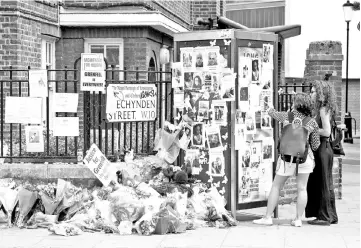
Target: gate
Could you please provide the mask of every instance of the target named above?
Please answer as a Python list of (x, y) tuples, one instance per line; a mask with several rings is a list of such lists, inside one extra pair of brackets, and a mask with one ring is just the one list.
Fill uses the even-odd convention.
[(106, 73), (106, 85), (111, 84), (155, 84), (157, 88), (157, 118), (153, 121), (146, 121), (109, 123), (106, 119), (106, 96), (105, 92), (84, 92), (84, 152), (90, 148), (91, 144), (95, 143), (108, 159), (113, 160), (117, 160), (125, 151), (133, 150), (135, 154), (143, 155), (152, 153), (153, 143), (156, 132), (163, 124), (164, 120), (172, 121), (173, 113), (173, 91), (171, 87), (171, 72), (161, 71), (163, 70), (156, 71), (151, 69), (147, 71), (138, 70), (138, 67), (133, 70), (121, 70), (117, 69), (113, 66), (107, 66)]

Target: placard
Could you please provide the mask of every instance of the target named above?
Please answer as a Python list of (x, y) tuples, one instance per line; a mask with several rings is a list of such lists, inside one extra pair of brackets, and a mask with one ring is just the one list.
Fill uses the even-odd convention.
[(25, 127), (26, 147), (26, 149), (25, 147), (26, 152), (44, 152), (44, 144), (43, 127), (41, 126), (25, 126)]
[(48, 95), (48, 85), (47, 74), (47, 70), (43, 69), (39, 69), (35, 70), (31, 69), (30, 71), (29, 69), (29, 93), (30, 97), (47, 97)]
[(116, 172), (115, 169), (96, 145), (97, 144), (92, 144), (85, 157), (83, 160), (84, 163), (98, 179), (102, 182), (103, 186), (107, 187), (110, 183), (112, 179)]
[(118, 122), (141, 121), (154, 121), (157, 115), (157, 89), (155, 84), (109, 84), (107, 88), (107, 93), (106, 114), (108, 122)]
[(78, 94), (76, 93), (54, 93), (53, 98), (53, 112), (64, 112), (75, 113), (77, 112), (78, 104)]
[(53, 136), (72, 136), (76, 137), (79, 136), (79, 117), (55, 117), (53, 120)]
[(105, 87), (105, 70), (104, 55), (100, 53), (81, 53), (81, 78), (80, 91), (104, 91)]
[(5, 123), (12, 123), (33, 124), (42, 124), (42, 98), (23, 97), (19, 97), (7, 96), (5, 99)]

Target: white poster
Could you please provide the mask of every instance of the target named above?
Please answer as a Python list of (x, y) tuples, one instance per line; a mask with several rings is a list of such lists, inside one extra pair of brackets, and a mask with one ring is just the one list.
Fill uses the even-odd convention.
[(183, 88), (184, 86), (183, 68), (181, 63), (179, 62), (177, 62), (172, 64), (172, 88)]
[(99, 53), (81, 53), (81, 78), (80, 91), (105, 91), (105, 67), (104, 58), (103, 54)]
[(78, 99), (79, 95), (76, 93), (54, 93), (53, 98), (53, 112), (66, 112), (75, 113), (77, 112), (78, 104)]
[(214, 100), (213, 102), (212, 100), (212, 105), (213, 117), (212, 115), (213, 120), (213, 124), (222, 125), (226, 125), (227, 123), (227, 109), (226, 102), (225, 102), (221, 100)]
[(244, 149), (245, 145), (245, 125), (241, 124), (236, 124), (235, 127), (235, 150), (239, 150)]
[(224, 176), (225, 172), (224, 156), (222, 151), (213, 151), (209, 153), (209, 175), (215, 177), (220, 177)]
[(191, 47), (186, 47), (184, 48), (180, 48), (181, 56), (180, 61), (184, 71), (194, 71), (195, 67), (195, 61), (193, 53), (193, 48)]
[(206, 128), (206, 133), (208, 146), (210, 150), (223, 150), (223, 147), (220, 134), (220, 130), (219, 126), (210, 126)]
[(206, 51), (207, 67), (208, 70), (216, 70), (219, 68), (220, 62), (220, 50), (219, 46), (215, 46), (211, 47), (207, 47)]
[(48, 95), (48, 85), (47, 74), (47, 70), (43, 69), (39, 69), (35, 70), (31, 69), (30, 71), (29, 69), (29, 93), (30, 97), (47, 97)]
[(174, 107), (177, 108), (183, 108), (185, 106), (184, 101), (184, 94), (181, 90), (180, 92), (174, 92)]
[(87, 153), (83, 161), (84, 163), (98, 179), (102, 182), (103, 186), (107, 187), (116, 174), (115, 168), (112, 165), (107, 159), (104, 155), (94, 143), (87, 152)]
[(71, 136), (78, 137), (79, 135), (79, 117), (55, 117), (53, 121), (53, 135), (56, 136)]
[(226, 71), (221, 72), (220, 77), (220, 81), (222, 94), (222, 98), (226, 101), (235, 101), (235, 79), (236, 75), (230, 70)]
[(41, 126), (25, 126), (26, 147), (26, 152), (44, 152), (44, 144), (43, 127)]
[(264, 68), (273, 69), (273, 45), (269, 44), (263, 44), (262, 60), (263, 66)]
[(23, 97), (19, 97), (7, 96), (5, 99), (5, 123), (12, 123), (33, 124), (42, 124), (42, 98)]
[(194, 49), (195, 65), (195, 69), (198, 71), (203, 71), (206, 66), (207, 61), (207, 57), (206, 48), (204, 47), (197, 47), (195, 48)]
[(107, 88), (106, 114), (108, 122), (118, 122), (141, 121), (154, 121), (157, 115), (157, 89), (155, 84), (109, 84)]

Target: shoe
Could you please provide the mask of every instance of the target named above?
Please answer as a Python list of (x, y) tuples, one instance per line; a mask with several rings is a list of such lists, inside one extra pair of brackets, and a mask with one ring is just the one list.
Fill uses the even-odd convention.
[(298, 219), (299, 220), (293, 220), (291, 221), (291, 225), (297, 227), (302, 227), (302, 221)]
[(253, 220), (254, 225), (255, 224), (262, 225), (266, 225), (270, 226), (274, 224), (273, 223), (272, 218), (267, 218), (263, 217), (263, 218), (255, 220)]
[(324, 220), (314, 219), (316, 220), (308, 221), (308, 224), (313, 225), (319, 225), (326, 226), (330, 226), (330, 222)]

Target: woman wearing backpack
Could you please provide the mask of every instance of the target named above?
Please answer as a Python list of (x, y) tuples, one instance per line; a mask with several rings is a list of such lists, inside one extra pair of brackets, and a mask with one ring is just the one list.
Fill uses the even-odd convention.
[(331, 134), (331, 122), (337, 109), (334, 90), (328, 81), (312, 81), (311, 97), (314, 103), (314, 112), (315, 118), (319, 126), (319, 133), (321, 142), (320, 146), (314, 154), (315, 160), (315, 165), (314, 172), (310, 175), (307, 187), (307, 191), (309, 196), (306, 208), (306, 217), (316, 217), (316, 219), (307, 223), (314, 225), (323, 225), (338, 224), (338, 218), (335, 203), (335, 196), (333, 186), (332, 167), (333, 169), (333, 151), (331, 147), (329, 138)]
[[(302, 223), (301, 218), (304, 212), (307, 202), (307, 192), (306, 188), (309, 175), (313, 171), (314, 165), (314, 159), (312, 151), (316, 151), (320, 144), (318, 130), (318, 126), (316, 122), (313, 118), (310, 118), (312, 112), (313, 106), (310, 95), (303, 93), (297, 93), (294, 98), (293, 107), (291, 113), (287, 112), (278, 112), (271, 108), (268, 109), (268, 113), (271, 117), (284, 124), (289, 124), (289, 117), (293, 117), (293, 124), (302, 124), (308, 131), (307, 143), (309, 141), (309, 147), (307, 156), (305, 161), (299, 165), (297, 179), (297, 191), (298, 189), (297, 204), (296, 219), (291, 222), (291, 225), (301, 227)], [(273, 224), (271, 216), (278, 202), (280, 189), (281, 190), (288, 177), (294, 175), (296, 170), (296, 164), (291, 162), (284, 161), (285, 157), (283, 156), (279, 156), (277, 163), (276, 173), (268, 199), (267, 206), (267, 210), (266, 214), (263, 218), (253, 221), (253, 223), (263, 225), (271, 225)], [(304, 121), (305, 118), (307, 122)]]

